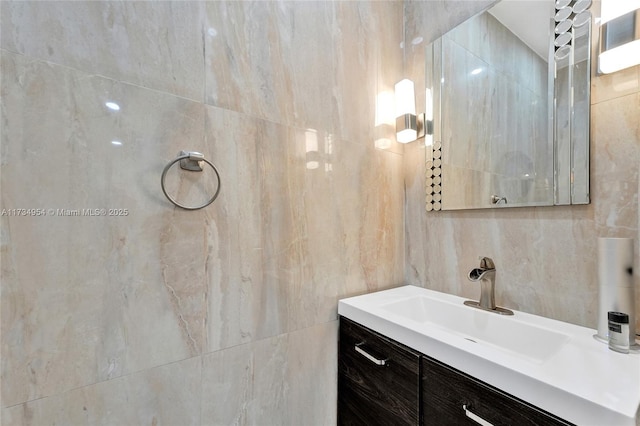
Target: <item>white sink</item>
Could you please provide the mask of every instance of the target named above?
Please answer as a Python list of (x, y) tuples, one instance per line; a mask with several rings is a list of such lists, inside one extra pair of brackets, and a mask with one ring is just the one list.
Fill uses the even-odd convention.
[(471, 307), (423, 295), (380, 305), (381, 308), (393, 314), (430, 327), (438, 327), (460, 336), (472, 342), (484, 345), (491, 345), (500, 350), (510, 352), (534, 362), (542, 362), (548, 359), (560, 350), (570, 339), (569, 335), (548, 328), (532, 325), (514, 316), (503, 316)]
[(499, 315), (464, 305), (465, 298), (413, 286), (405, 286), (340, 300), (338, 307), (339, 314), (510, 394), (576, 424), (588, 426), (614, 425), (619, 426), (640, 426), (640, 353), (622, 354), (609, 350), (607, 345), (593, 339), (595, 330), (514, 310), (514, 316)]

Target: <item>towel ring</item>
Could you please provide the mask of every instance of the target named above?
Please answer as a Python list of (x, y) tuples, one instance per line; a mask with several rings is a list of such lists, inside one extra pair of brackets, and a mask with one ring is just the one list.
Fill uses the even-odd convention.
[[(176, 206), (186, 210), (196, 210), (201, 209), (213, 203), (220, 193), (221, 185), (221, 181), (219, 173), (215, 165), (205, 158), (203, 154), (195, 151), (181, 151), (176, 158), (166, 165), (162, 173), (161, 182), (162, 191), (169, 201), (170, 201)], [(217, 188), (213, 196), (203, 204), (198, 206), (186, 206), (181, 204), (172, 198), (167, 192), (165, 188), (165, 180), (167, 172), (174, 164), (180, 162), (180, 167), (185, 170), (199, 172), (204, 171), (199, 162), (205, 162), (212, 168), (217, 178), (218, 183)]]

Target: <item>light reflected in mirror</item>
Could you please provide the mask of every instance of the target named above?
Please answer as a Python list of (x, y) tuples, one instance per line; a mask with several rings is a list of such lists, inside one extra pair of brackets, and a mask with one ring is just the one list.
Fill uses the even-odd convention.
[[(427, 146), (427, 210), (448, 210), (589, 203), (589, 120), (590, 20), (580, 16), (581, 28), (572, 24), (578, 14), (573, 12), (574, 1), (567, 0), (564, 8), (552, 0), (540, 1), (504, 0), (489, 10), (468, 20), (426, 47), (426, 88), (433, 93), (434, 130), (432, 147)], [(578, 0), (579, 12), (584, 13), (585, 1)]]

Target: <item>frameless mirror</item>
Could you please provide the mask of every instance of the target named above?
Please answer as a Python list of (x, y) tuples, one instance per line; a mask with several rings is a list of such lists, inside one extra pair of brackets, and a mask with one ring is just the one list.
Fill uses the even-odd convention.
[(468, 20), (426, 47), (426, 80), (428, 111), (433, 111), (432, 135), (427, 135), (427, 210), (449, 210), (578, 204), (589, 204), (589, 119), (591, 14), (586, 0), (503, 0), (488, 10)]

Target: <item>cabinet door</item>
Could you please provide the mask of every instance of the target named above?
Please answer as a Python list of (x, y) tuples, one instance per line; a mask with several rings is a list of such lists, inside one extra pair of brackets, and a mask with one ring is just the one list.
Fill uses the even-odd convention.
[(448, 425), (516, 425), (520, 426), (535, 425), (567, 425), (571, 424), (469, 376), (429, 358), (423, 357), (422, 362), (422, 373), (423, 417), (425, 425), (443, 426)]
[(420, 354), (347, 319), (341, 317), (340, 322), (339, 355), (338, 360), (338, 425), (419, 425), (419, 416)]

